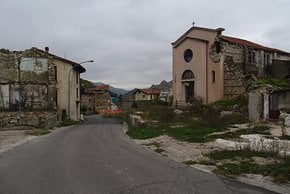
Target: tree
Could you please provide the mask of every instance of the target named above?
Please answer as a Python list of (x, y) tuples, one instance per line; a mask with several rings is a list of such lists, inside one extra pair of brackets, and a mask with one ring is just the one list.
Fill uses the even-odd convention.
[(92, 88), (96, 86), (91, 82), (87, 80), (80, 78), (80, 83), (82, 88)]

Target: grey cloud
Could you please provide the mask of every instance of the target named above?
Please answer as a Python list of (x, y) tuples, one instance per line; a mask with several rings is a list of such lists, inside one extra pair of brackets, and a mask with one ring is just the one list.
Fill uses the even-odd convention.
[(164, 79), (171, 80), (171, 43), (175, 40), (190, 27), (193, 20), (200, 26), (213, 28), (222, 27), (226, 29), (225, 34), (247, 39), (285, 50), (290, 52), (289, 37), (290, 25), (288, 19), (290, 11), (290, 2), (283, 0), (270, 1), (260, 0), (247, 1), (237, 0), (230, 1), (226, 0), (216, 1), (206, 0), (202, 1), (194, 0), (145, 0), (60, 0), (56, 1), (41, 0), (28, 0), (24, 1), (14, 0), (0, 2), (0, 19), (1, 27), (0, 46), (12, 50), (21, 50), (35, 46), (41, 48), (49, 46), (52, 53), (79, 62), (90, 59), (96, 60), (93, 64), (83, 64), (87, 71), (82, 77), (94, 81), (103, 81), (112, 85), (126, 88), (147, 87)]

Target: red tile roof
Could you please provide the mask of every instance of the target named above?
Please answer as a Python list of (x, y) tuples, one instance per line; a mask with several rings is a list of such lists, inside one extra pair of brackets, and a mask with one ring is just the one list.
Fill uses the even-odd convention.
[(95, 88), (95, 90), (108, 90), (109, 89), (109, 85), (103, 84), (99, 85), (98, 84)]
[(149, 95), (160, 94), (160, 91), (159, 90), (151, 89), (140, 89), (138, 90), (144, 93)]
[(277, 53), (289, 55), (290, 53), (274, 48), (267, 47), (250, 41), (238, 38), (226, 36), (222, 36), (222, 39), (228, 42), (232, 43), (246, 46), (258, 49), (260, 49), (272, 52), (277, 52)]

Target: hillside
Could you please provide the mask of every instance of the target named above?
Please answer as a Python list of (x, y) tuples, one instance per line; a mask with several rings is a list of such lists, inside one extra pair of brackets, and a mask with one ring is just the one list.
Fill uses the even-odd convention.
[(170, 91), (168, 90), (172, 89), (172, 81), (167, 82), (167, 81), (164, 80), (160, 82), (161, 83), (157, 85), (153, 85), (149, 88), (152, 89), (156, 89), (162, 91)]
[[(121, 88), (116, 88), (110, 85), (109, 86), (109, 92), (110, 90), (113, 94), (114, 93), (118, 95), (123, 95), (127, 93), (129, 91)], [(104, 84), (106, 83), (98, 82), (93, 82), (94, 85), (99, 85)]]

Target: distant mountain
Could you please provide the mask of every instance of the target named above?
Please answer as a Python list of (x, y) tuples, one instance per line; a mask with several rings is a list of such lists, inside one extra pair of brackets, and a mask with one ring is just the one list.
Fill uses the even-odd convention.
[(139, 89), (135, 88), (131, 90), (124, 94), (124, 98), (129, 97), (127, 96), (131, 96)]
[[(119, 95), (123, 95), (127, 93), (129, 91), (121, 88), (116, 88), (110, 85), (109, 86), (109, 91), (115, 94)], [(93, 82), (93, 84), (97, 86), (98, 85), (103, 85), (101, 84), (109, 85), (101, 82)]]
[(153, 85), (149, 88), (154, 89), (156, 89), (162, 91), (170, 91), (168, 90), (172, 89), (172, 81), (167, 82), (167, 81), (164, 80), (160, 82), (161, 83), (157, 85)]
[(127, 93), (129, 91), (121, 88), (117, 88), (110, 86), (109, 85), (109, 90), (113, 92), (114, 93), (118, 94), (119, 95), (123, 95)]

